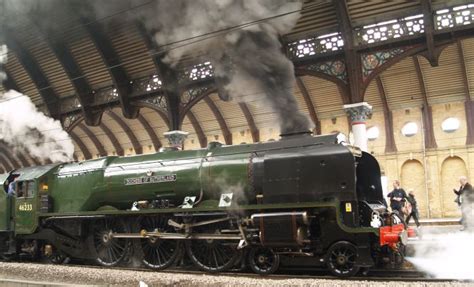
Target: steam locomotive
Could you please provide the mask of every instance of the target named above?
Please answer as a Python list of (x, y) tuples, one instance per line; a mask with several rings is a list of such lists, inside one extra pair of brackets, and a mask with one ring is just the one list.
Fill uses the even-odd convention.
[[(337, 135), (314, 136), (305, 133), (283, 136), (280, 141), (273, 142), (227, 146), (214, 142), (204, 149), (180, 151), (169, 150), (153, 154), (124, 157), (111, 156), (79, 162), (55, 164), (18, 169), (0, 176), (5, 192), (0, 192), (0, 252), (4, 258), (25, 257), (31, 259), (46, 258), (54, 263), (63, 263), (70, 258), (81, 260), (94, 260), (103, 266), (113, 266), (135, 260), (152, 269), (161, 270), (176, 264), (186, 255), (197, 268), (209, 272), (217, 272), (245, 265), (258, 274), (269, 274), (276, 271), (280, 265), (303, 264), (314, 267), (326, 267), (336, 276), (352, 276), (361, 269), (377, 265), (390, 266), (401, 263), (407, 238), (406, 227), (384, 206), (379, 166), (374, 157), (351, 146), (339, 143)], [(6, 191), (11, 181), (15, 181), (16, 195), (10, 197)]]

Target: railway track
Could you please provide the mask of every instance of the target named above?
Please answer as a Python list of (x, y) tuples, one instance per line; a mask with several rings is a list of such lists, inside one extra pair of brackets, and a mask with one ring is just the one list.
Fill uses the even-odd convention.
[[(118, 266), (112, 267), (108, 267), (97, 265), (92, 265), (75, 261), (60, 266), (69, 267), (89, 268), (103, 270), (111, 269), (112, 270), (122, 270), (139, 272), (154, 273), (189, 274), (197, 275), (222, 276), (256, 278), (264, 278), (277, 280), (296, 279), (311, 279), (342, 280), (377, 281), (391, 281), (414, 282), (420, 281), (427, 282), (462, 282), (464, 281), (446, 278), (433, 278), (428, 274), (415, 269), (409, 264), (400, 269), (371, 269), (366, 272), (361, 272), (356, 276), (345, 278), (338, 278), (329, 274), (327, 270), (314, 268), (302, 267), (286, 267), (282, 266), (277, 273), (265, 276), (259, 275), (246, 270), (238, 270), (236, 269), (229, 271), (214, 273), (207, 273), (198, 270), (192, 269), (192, 266), (188, 267), (171, 267), (167, 269), (158, 271), (143, 267)], [(45, 265), (51, 265), (51, 263), (43, 262), (30, 262), (21, 260), (19, 261), (10, 261), (13, 263), (29, 263)], [(128, 264), (133, 265), (130, 262)]]
[(79, 267), (83, 267), (106, 270), (106, 269), (134, 271), (138, 272), (157, 273), (186, 274), (216, 276), (242, 277), (251, 278), (261, 278), (278, 280), (295, 279), (315, 279), (338, 280), (344, 280), (351, 281), (355, 280), (364, 281), (390, 281), (417, 282), (421, 281), (426, 282), (455, 282), (460, 280), (445, 278), (433, 278), (420, 271), (412, 269), (403, 269), (387, 270), (377, 269), (371, 270), (365, 275), (360, 274), (356, 276), (345, 278), (339, 278), (329, 275), (327, 271), (320, 269), (298, 268), (283, 268), (277, 273), (265, 276), (260, 275), (246, 271), (239, 270), (213, 273), (206, 273), (201, 271), (180, 267), (169, 268), (164, 270), (156, 271), (148, 268), (140, 267), (108, 267), (93, 265), (67, 264), (63, 266)]

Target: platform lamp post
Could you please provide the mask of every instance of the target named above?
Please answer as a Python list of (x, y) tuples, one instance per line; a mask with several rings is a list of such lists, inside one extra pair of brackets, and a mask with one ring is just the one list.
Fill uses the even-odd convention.
[(170, 149), (171, 148), (181, 150), (183, 149), (185, 139), (186, 139), (189, 134), (189, 133), (184, 131), (178, 130), (172, 130), (174, 131), (169, 131), (164, 133), (164, 135), (168, 140)]
[(354, 146), (358, 147), (363, 151), (367, 152), (368, 149), (367, 144), (368, 140), (367, 136), (366, 123), (367, 119), (371, 117), (372, 113), (372, 106), (365, 102), (360, 102), (362, 103), (348, 104), (343, 106), (343, 108), (348, 115), (350, 116), (353, 136), (354, 136)]

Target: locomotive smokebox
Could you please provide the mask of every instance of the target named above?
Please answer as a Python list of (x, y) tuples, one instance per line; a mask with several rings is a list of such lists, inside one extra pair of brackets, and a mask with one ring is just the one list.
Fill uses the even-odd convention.
[(281, 140), (285, 140), (297, 138), (304, 137), (310, 137), (312, 134), (312, 132), (308, 130), (300, 130), (302, 131), (297, 131), (281, 134), (280, 135)]

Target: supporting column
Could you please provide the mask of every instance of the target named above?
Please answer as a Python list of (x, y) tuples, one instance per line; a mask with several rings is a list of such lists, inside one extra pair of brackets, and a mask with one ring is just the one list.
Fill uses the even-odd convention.
[(187, 137), (189, 133), (184, 131), (178, 130), (172, 130), (174, 131), (165, 132), (164, 135), (168, 140), (169, 144), (172, 149), (182, 150), (184, 142)]
[(366, 121), (372, 114), (372, 106), (365, 102), (360, 103), (344, 105), (343, 107), (346, 113), (350, 116), (352, 128), (354, 139), (354, 145), (358, 147), (363, 151), (367, 151), (367, 142)]

